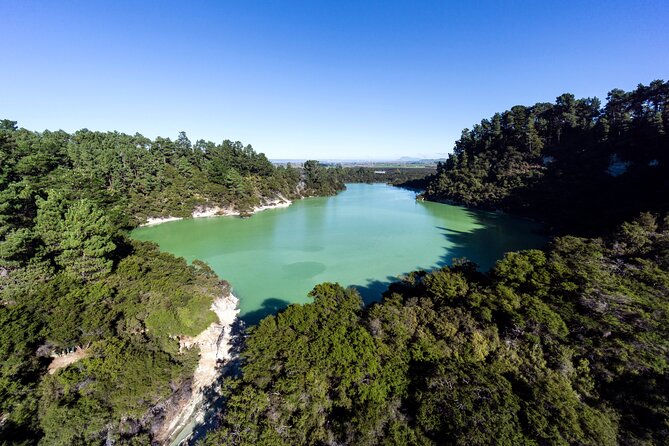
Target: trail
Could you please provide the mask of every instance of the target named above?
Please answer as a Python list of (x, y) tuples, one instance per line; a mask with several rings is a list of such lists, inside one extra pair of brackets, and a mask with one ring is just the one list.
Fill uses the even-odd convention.
[(54, 374), (58, 370), (76, 362), (84, 358), (88, 355), (88, 348), (76, 347), (75, 350), (63, 355), (55, 356), (51, 363), (49, 364), (48, 369), (48, 374)]

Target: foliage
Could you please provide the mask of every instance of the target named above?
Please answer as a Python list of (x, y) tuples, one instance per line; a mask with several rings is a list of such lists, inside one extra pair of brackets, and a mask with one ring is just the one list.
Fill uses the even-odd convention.
[[(481, 273), (466, 260), (432, 272), (416, 271), (390, 287), (382, 302), (365, 308), (356, 292), (327, 282), (313, 289), (311, 305), (295, 305), (251, 328), (242, 357), (242, 375), (226, 382), (226, 400), (218, 429), (205, 440), (209, 444), (632, 444), (665, 444), (669, 442), (669, 221), (648, 213), (622, 225), (610, 239), (561, 236), (548, 249), (509, 253), (489, 272)], [(188, 216), (198, 206), (225, 205), (245, 212), (269, 198), (335, 194), (347, 180), (369, 181), (369, 173), (307, 161), (302, 168), (274, 167), (265, 156), (238, 142), (191, 142), (183, 132), (174, 140), (108, 132), (31, 132), (3, 119), (0, 123), (0, 444), (147, 444), (152, 440), (145, 417), (177, 388), (186, 386), (197, 361), (197, 351), (180, 351), (178, 337), (196, 335), (216, 319), (209, 307), (223, 285), (206, 265), (175, 258), (152, 245), (128, 240), (122, 231), (152, 216)], [(612, 90), (603, 109), (598, 100), (562, 95), (552, 104), (517, 106), (464, 132), (452, 155), (429, 180), (426, 197), (488, 208), (501, 208), (541, 218), (565, 232), (602, 234), (604, 229), (643, 210), (667, 210), (667, 86), (658, 80), (631, 92)], [(85, 358), (47, 375), (50, 355), (87, 347)]]
[(304, 174), (304, 188), (307, 195), (333, 195), (343, 188), (343, 168), (339, 166), (328, 168), (318, 162), (313, 160), (305, 161), (303, 168)]
[(330, 195), (344, 189), (338, 170), (326, 168), (313, 161), (308, 161), (302, 171), (291, 166), (274, 167), (264, 154), (255, 152), (252, 146), (226, 140), (220, 144), (199, 140), (193, 144), (182, 131), (176, 140), (158, 137), (153, 141), (139, 134), (133, 136), (116, 132), (94, 132), (84, 129), (71, 134), (63, 132), (33, 132), (17, 127), (15, 122), (7, 121), (0, 131), (0, 221), (9, 223), (2, 231), (11, 231), (13, 227), (27, 225), (36, 215), (34, 195), (47, 199), (45, 191), (52, 189), (66, 201), (89, 200), (104, 212), (114, 226), (137, 225), (148, 217), (175, 216), (187, 217), (199, 206), (220, 206), (236, 208), (241, 211), (249, 211), (264, 200), (278, 197), (299, 198), (304, 195)]
[(611, 240), (558, 237), (549, 249), (509, 253), (488, 273), (478, 273), (474, 265), (463, 260), (433, 272), (415, 272), (390, 287), (382, 302), (363, 309), (356, 291), (333, 284), (318, 285), (312, 292), (314, 303), (302, 306), (294, 305), (250, 330), (244, 352), (241, 376), (231, 382), (219, 429), (209, 435), (205, 444), (249, 445), (254, 444), (418, 444), (507, 445), (566, 444), (599, 445), (632, 444), (665, 444), (669, 441), (667, 393), (669, 350), (669, 220), (659, 223), (653, 215), (647, 214), (626, 225)]
[[(213, 299), (224, 292), (221, 282), (207, 266), (197, 261), (192, 267), (152, 245), (128, 240), (121, 229), (132, 227), (147, 216), (188, 215), (199, 205), (225, 204), (246, 211), (268, 197), (301, 197), (306, 189), (310, 194), (335, 193), (343, 187), (336, 170), (313, 165), (313, 178), (292, 167), (275, 168), (263, 155), (237, 142), (225, 141), (220, 145), (198, 140), (193, 146), (183, 132), (176, 140), (82, 130), (71, 134), (60, 131), (39, 133), (21, 129), (13, 121), (2, 120), (0, 130), (0, 444), (99, 444), (151, 437), (142, 421), (150, 409), (187, 383), (195, 367), (197, 351), (180, 351), (178, 337), (195, 336), (217, 319), (210, 307)], [(87, 348), (86, 357), (52, 375), (46, 374), (51, 355), (63, 354), (76, 348)], [(127, 424), (143, 425), (131, 435), (125, 432)]]
[(425, 194), (428, 199), (450, 201), (470, 206), (511, 211), (541, 219), (563, 233), (598, 235), (644, 211), (666, 212), (669, 208), (669, 183), (665, 180), (669, 175), (669, 105), (669, 83), (658, 80), (629, 92), (615, 89), (610, 92), (603, 108), (597, 98), (576, 99), (572, 94), (563, 94), (553, 103), (538, 103), (532, 106), (517, 106), (464, 130), (447, 162), (439, 164), (437, 173), (430, 181)]
[[(189, 377), (195, 366), (196, 352), (180, 352), (175, 337), (199, 333), (217, 318), (209, 308), (214, 297), (222, 292), (217, 278), (205, 265), (188, 266), (184, 260), (159, 252), (156, 246), (149, 243), (133, 242), (123, 248), (129, 251), (116, 266), (115, 271), (85, 280), (77, 273), (77, 266), (66, 264), (56, 267), (46, 282), (34, 283), (15, 295), (11, 286), (2, 290), (2, 294), (15, 300), (0, 307), (0, 355), (2, 359), (0, 386), (3, 413), (10, 414), (9, 422), (2, 423), (1, 436), (18, 438), (43, 435), (43, 444), (102, 443), (105, 438), (117, 434), (120, 420), (141, 419), (148, 409), (168, 396)], [(52, 375), (44, 375), (48, 360), (34, 355), (36, 350), (59, 352), (77, 347), (89, 347), (89, 356)]]
[(386, 168), (364, 167), (344, 167), (343, 172), (345, 182), (362, 183), (373, 183), (382, 182), (402, 187), (417, 189), (425, 189), (428, 181), (435, 173), (435, 169), (430, 167), (404, 167)]

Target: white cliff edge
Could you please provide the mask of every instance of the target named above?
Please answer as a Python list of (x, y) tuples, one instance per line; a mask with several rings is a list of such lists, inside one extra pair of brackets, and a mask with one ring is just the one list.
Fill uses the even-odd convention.
[[(242, 214), (233, 208), (216, 206), (211, 207), (199, 206), (192, 214), (193, 218), (224, 216), (238, 216)], [(265, 210), (279, 208), (284, 208), (291, 205), (292, 201), (279, 194), (277, 198), (270, 200), (259, 206), (255, 206), (248, 214), (254, 214)]]
[(183, 218), (179, 217), (175, 217), (169, 216), (168, 217), (164, 217), (148, 218), (147, 219), (146, 223), (140, 225), (140, 227), (151, 226), (156, 225), (167, 222), (180, 220)]
[(180, 349), (189, 349), (197, 346), (200, 351), (200, 358), (192, 379), (190, 398), (178, 411), (173, 417), (168, 417), (165, 424), (161, 427), (155, 438), (160, 444), (178, 445), (190, 436), (195, 426), (203, 422), (206, 411), (204, 396), (205, 390), (216, 386), (221, 367), (232, 359), (231, 351), (232, 343), (232, 326), (239, 312), (237, 305), (239, 301), (231, 292), (214, 300), (211, 307), (218, 317), (218, 322), (214, 322), (196, 337), (184, 337), (180, 339)]

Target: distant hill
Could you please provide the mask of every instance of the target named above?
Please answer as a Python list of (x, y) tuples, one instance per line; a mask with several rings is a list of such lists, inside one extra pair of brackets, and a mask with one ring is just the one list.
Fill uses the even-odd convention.
[[(429, 158), (409, 157), (405, 156), (397, 159), (377, 159), (373, 160), (367, 159), (318, 159), (318, 161), (324, 164), (333, 165), (340, 164), (345, 167), (349, 167), (353, 166), (357, 167), (361, 166), (365, 167), (384, 166), (422, 165), (435, 165), (441, 161), (446, 161), (446, 158)], [(304, 159), (270, 159), (271, 162), (276, 165), (285, 165), (289, 163), (292, 165), (302, 165), (306, 160)]]

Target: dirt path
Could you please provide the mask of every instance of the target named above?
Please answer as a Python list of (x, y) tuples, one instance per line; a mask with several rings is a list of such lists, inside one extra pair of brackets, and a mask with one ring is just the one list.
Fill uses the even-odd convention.
[(75, 350), (66, 354), (55, 357), (48, 367), (48, 374), (54, 374), (58, 370), (67, 366), (84, 358), (88, 355), (88, 348), (76, 347)]

